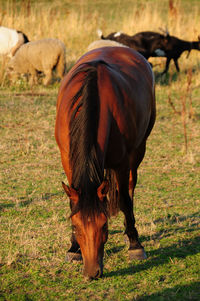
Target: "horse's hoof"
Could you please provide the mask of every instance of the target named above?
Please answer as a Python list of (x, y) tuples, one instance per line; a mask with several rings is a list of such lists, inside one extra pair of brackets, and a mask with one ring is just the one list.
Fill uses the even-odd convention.
[(133, 249), (129, 250), (129, 256), (130, 260), (134, 260), (132, 259), (139, 260), (143, 260), (147, 259), (147, 256), (144, 250), (145, 249), (140, 248), (142, 249)]
[(78, 253), (68, 252), (65, 259), (67, 262), (81, 261), (82, 259), (82, 257), (80, 253)]

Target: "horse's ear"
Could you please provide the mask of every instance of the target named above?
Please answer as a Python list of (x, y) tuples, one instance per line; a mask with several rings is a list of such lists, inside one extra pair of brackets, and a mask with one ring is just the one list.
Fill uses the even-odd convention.
[(79, 199), (79, 195), (78, 193), (74, 188), (70, 187), (63, 182), (62, 181), (62, 185), (65, 191), (68, 196), (73, 202), (77, 203)]
[(63, 182), (62, 183), (63, 188), (69, 197), (70, 197), (70, 187)]
[(108, 194), (109, 186), (109, 182), (106, 180), (104, 180), (98, 188), (97, 190), (97, 194), (100, 200), (103, 201), (103, 200), (106, 196), (107, 192)]

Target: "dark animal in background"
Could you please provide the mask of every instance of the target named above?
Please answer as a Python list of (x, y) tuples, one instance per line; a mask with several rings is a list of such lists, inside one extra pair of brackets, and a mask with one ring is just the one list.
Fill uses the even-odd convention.
[(101, 31), (97, 31), (101, 39), (107, 39), (116, 41), (134, 49), (142, 54), (147, 60), (151, 57), (166, 57), (167, 59), (165, 68), (162, 74), (166, 73), (168, 71), (170, 62), (173, 58), (178, 73), (180, 70), (178, 63), (178, 59), (184, 51), (189, 51), (189, 52), (193, 49), (200, 50), (200, 37), (198, 38), (199, 40), (191, 42), (182, 40), (170, 35), (167, 31), (163, 34), (158, 33), (149, 31), (144, 32), (140, 32), (132, 36), (123, 33), (117, 32), (112, 33), (105, 37), (103, 36)]
[(167, 42), (161, 47), (161, 51), (164, 51), (165, 55), (164, 55), (167, 59), (165, 68), (163, 72), (163, 74), (167, 72), (169, 68), (170, 61), (173, 60), (177, 71), (178, 73), (180, 70), (178, 60), (181, 55), (184, 51), (188, 51), (189, 52), (187, 57), (188, 57), (190, 52), (192, 49), (199, 50), (200, 50), (200, 36), (198, 37), (198, 41), (188, 41), (182, 40), (174, 36), (168, 35), (166, 36)]
[[(147, 61), (137, 52), (127, 47), (105, 47), (93, 50), (82, 56), (62, 81), (58, 95), (55, 134), (58, 145), (60, 149), (63, 167), (67, 176), (69, 186), (62, 184), (70, 199), (72, 230), (71, 247), (68, 252), (68, 258), (76, 258), (82, 255), (84, 266), (84, 275), (91, 279), (101, 277), (103, 270), (103, 260), (104, 248), (108, 235), (108, 217), (119, 208), (125, 214), (125, 231), (130, 241), (129, 252), (131, 258), (140, 259), (146, 259), (144, 249), (140, 243), (135, 225), (135, 220), (133, 212), (133, 194), (137, 179), (137, 170), (145, 154), (146, 142), (155, 122), (155, 97), (153, 72)], [(109, 201), (106, 197), (109, 192)]]
[(116, 41), (125, 45), (131, 48), (132, 48), (140, 53), (147, 59), (151, 58), (149, 57), (163, 56), (166, 54), (165, 53), (161, 51), (161, 48), (166, 41), (166, 37), (164, 35), (157, 33), (149, 31), (147, 32), (141, 32), (136, 34), (132, 36), (130, 36), (124, 33), (118, 32), (116, 32), (112, 33), (105, 37), (101, 34), (101, 31), (97, 31), (101, 39), (103, 39), (107, 40), (107, 39)]

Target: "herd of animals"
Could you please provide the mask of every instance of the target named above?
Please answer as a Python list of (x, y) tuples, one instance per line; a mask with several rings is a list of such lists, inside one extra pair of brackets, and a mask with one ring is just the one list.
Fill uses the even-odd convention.
[[(7, 73), (13, 79), (23, 74), (28, 74), (30, 83), (31, 85), (37, 83), (38, 77), (38, 73), (44, 73), (45, 76), (43, 81), (44, 85), (48, 85), (51, 82), (53, 69), (56, 69), (58, 77), (62, 78), (65, 73), (66, 67), (66, 48), (63, 42), (57, 39), (49, 38), (36, 41), (29, 41), (27, 35), (20, 31), (0, 26), (0, 55), (7, 55), (10, 59), (7, 68)], [(129, 47), (137, 51), (144, 56), (147, 60), (151, 57), (166, 57), (166, 63), (165, 68), (162, 73), (163, 74), (168, 72), (170, 61), (173, 60), (178, 73), (180, 70), (178, 60), (181, 55), (184, 51), (188, 51), (188, 56), (192, 49), (200, 50), (200, 35), (197, 41), (186, 41), (171, 35), (166, 31), (163, 34), (149, 31), (141, 32), (131, 36), (121, 32), (114, 32), (106, 36), (105, 37), (99, 29), (98, 34), (100, 39), (93, 42), (87, 47), (87, 52), (96, 48), (116, 46), (119, 47)]]

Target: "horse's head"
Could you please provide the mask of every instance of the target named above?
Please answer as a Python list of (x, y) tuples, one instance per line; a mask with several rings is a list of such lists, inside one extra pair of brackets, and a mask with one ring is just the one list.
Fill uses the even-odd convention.
[[(104, 244), (106, 243), (108, 235), (108, 227), (107, 218), (106, 214), (104, 210), (100, 210), (94, 211), (92, 215), (85, 215), (83, 211), (79, 207), (80, 192), (71, 187), (68, 186), (63, 183), (63, 187), (70, 199), (71, 203), (72, 214), (71, 216), (73, 232), (81, 250), (84, 266), (84, 275), (91, 279), (95, 279), (101, 277), (103, 272), (103, 266)], [(101, 205), (101, 202), (106, 202), (106, 195), (108, 191), (108, 182), (104, 180), (97, 190), (96, 195), (97, 200)]]

